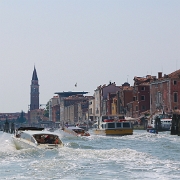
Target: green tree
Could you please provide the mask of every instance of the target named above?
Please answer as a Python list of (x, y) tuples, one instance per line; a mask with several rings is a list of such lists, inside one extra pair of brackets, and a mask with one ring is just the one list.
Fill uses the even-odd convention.
[(49, 100), (46, 105), (46, 107), (44, 111), (44, 116), (49, 118)]
[(24, 113), (25, 112), (21, 111), (20, 117), (17, 118), (16, 122), (21, 123), (22, 123), (26, 122), (26, 118), (24, 117)]

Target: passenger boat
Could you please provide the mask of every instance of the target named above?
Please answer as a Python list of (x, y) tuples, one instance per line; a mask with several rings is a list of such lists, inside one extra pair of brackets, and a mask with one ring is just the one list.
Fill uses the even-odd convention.
[(12, 139), (15, 145), (16, 149), (36, 148), (41, 149), (52, 149), (59, 148), (63, 146), (63, 144), (58, 135), (59, 134), (54, 133), (44, 130), (44, 128), (30, 127), (20, 127), (13, 136)]
[[(151, 124), (148, 126), (147, 130), (149, 129), (153, 129), (155, 128), (160, 130), (158, 131), (170, 131), (172, 123), (172, 119), (170, 115), (166, 114), (156, 114), (156, 116), (155, 114), (151, 120)], [(160, 119), (160, 123), (161, 123), (159, 126), (161, 126), (161, 127), (156, 127), (156, 122), (156, 118), (159, 118)], [(157, 126), (159, 125), (157, 123)]]
[(61, 131), (61, 134), (64, 136), (71, 136), (69, 137), (77, 136), (75, 137), (82, 136), (90, 136), (90, 135), (87, 131), (82, 128), (75, 126), (67, 126), (69, 127), (64, 126)]
[(99, 135), (121, 135), (119, 136), (128, 135), (132, 135), (133, 133), (133, 129), (132, 125), (130, 121), (125, 120), (123, 116), (117, 117), (118, 116), (114, 117), (111, 117), (103, 116), (98, 124), (97, 128), (94, 130), (94, 134)]

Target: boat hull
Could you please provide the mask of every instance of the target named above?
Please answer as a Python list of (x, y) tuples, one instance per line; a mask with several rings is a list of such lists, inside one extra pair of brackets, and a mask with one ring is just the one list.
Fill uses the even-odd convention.
[(62, 136), (71, 137), (87, 136), (89, 136), (91, 135), (87, 132), (81, 133), (77, 133), (70, 128), (64, 128), (60, 130), (59, 131), (59, 132)]
[(128, 135), (132, 135), (133, 133), (133, 129), (96, 129), (95, 131), (94, 129), (94, 134), (99, 135), (114, 135), (118, 136), (119, 134), (119, 136)]
[(56, 149), (61, 147), (64, 145), (54, 144), (39, 144), (33, 143), (29, 141), (25, 140), (21, 138), (12, 137), (13, 142), (17, 150), (24, 149), (34, 148), (41, 149)]

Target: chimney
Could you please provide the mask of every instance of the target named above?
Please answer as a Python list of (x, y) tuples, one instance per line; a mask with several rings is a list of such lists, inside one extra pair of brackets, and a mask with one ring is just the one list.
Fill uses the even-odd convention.
[(158, 79), (162, 78), (162, 72), (158, 72)]

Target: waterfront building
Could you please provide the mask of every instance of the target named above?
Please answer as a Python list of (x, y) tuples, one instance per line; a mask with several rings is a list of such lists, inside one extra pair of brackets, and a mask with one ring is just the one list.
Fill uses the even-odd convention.
[[(33, 109), (35, 110), (30, 110), (29, 113), (30, 121), (31, 125), (40, 123), (40, 122), (44, 120), (45, 116), (44, 118), (44, 109)], [(46, 120), (48, 120), (47, 118)]]
[(101, 113), (102, 110), (101, 109), (101, 86), (98, 86), (96, 90), (94, 91), (95, 105), (95, 118), (97, 121), (100, 117)]
[[(73, 118), (74, 116), (74, 121), (77, 122), (78, 120), (78, 113), (79, 112), (75, 111), (74, 112), (72, 111), (76, 109), (76, 106), (75, 108), (71, 107), (71, 108), (67, 106), (70, 106), (74, 104), (78, 104), (77, 103), (82, 101), (88, 98), (83, 97), (85, 96), (83, 95), (89, 93), (87, 92), (75, 92), (69, 91), (67, 92), (58, 92), (54, 93), (57, 94), (59, 98), (60, 110), (59, 109), (60, 113), (60, 124), (62, 125), (66, 123), (67, 122), (71, 123), (73, 122)], [(71, 117), (70, 115), (71, 113)]]
[(150, 75), (145, 76), (147, 77), (136, 77), (135, 75), (134, 79), (133, 96), (133, 101), (127, 103), (127, 116), (135, 118), (141, 117), (140, 116), (141, 113), (146, 111), (150, 109), (150, 82), (152, 82), (155, 77)]
[(92, 122), (95, 121), (95, 99), (93, 95), (89, 100), (89, 109), (88, 107), (89, 111), (89, 118)]
[(50, 99), (48, 103), (49, 107), (49, 121), (58, 122), (60, 122), (60, 107), (59, 96), (52, 96), (54, 97)]
[(115, 82), (113, 83), (110, 82), (108, 85), (104, 84), (103, 86), (96, 87), (98, 88), (96, 89), (94, 94), (95, 102), (95, 117), (97, 121), (102, 115), (112, 114), (111, 113), (111, 105), (112, 101), (110, 98), (108, 101), (108, 97), (112, 96), (109, 94), (116, 93), (118, 90), (119, 92), (120, 87), (118, 86), (116, 86)]
[(151, 94), (150, 103), (150, 113), (152, 114), (158, 111), (161, 112), (167, 113), (171, 113), (176, 110), (179, 110), (180, 108), (180, 85), (180, 69), (178, 70), (173, 72), (167, 75), (165, 73), (163, 77), (161, 72), (158, 73), (158, 78), (153, 80), (150, 84), (150, 96)]

